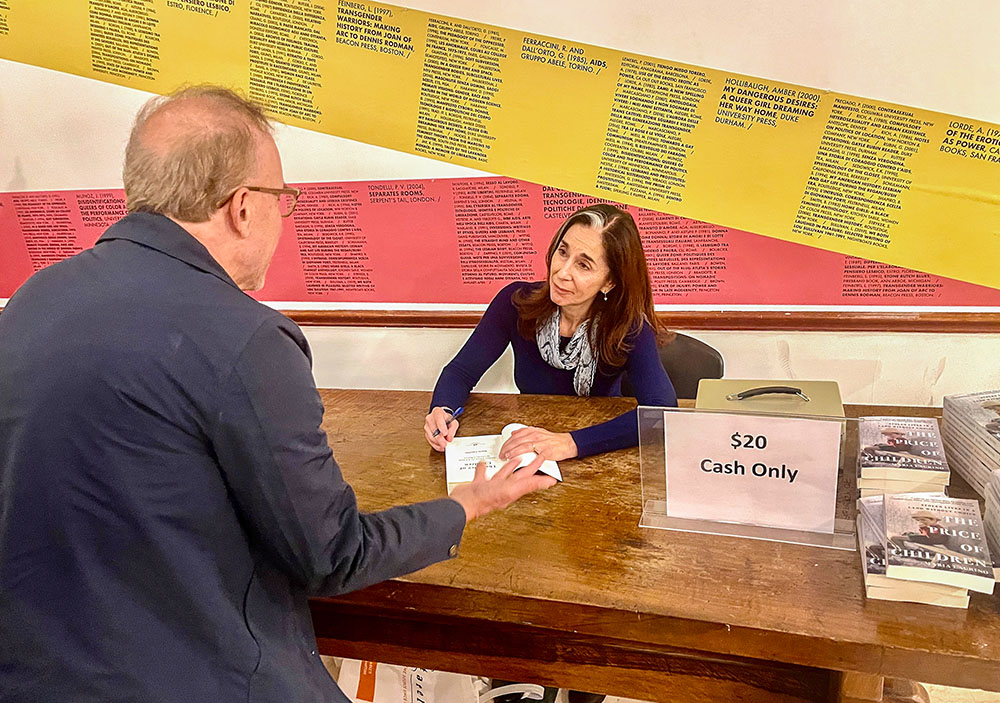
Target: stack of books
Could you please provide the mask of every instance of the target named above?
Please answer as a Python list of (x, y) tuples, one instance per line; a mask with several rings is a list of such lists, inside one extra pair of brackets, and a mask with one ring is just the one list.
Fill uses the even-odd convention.
[(968, 590), (992, 594), (994, 583), (994, 572), (977, 501), (952, 498), (934, 493), (874, 495), (859, 500), (858, 532), (867, 597), (884, 600), (897, 600), (960, 608), (968, 607)]
[(984, 523), (988, 546), (993, 560), (994, 576), (996, 580), (1000, 580), (1000, 469), (993, 470), (986, 486), (985, 501)]
[(943, 405), (944, 443), (951, 465), (981, 496), (986, 496), (986, 487), (994, 470), (1000, 468), (1000, 390), (945, 396)]
[(950, 472), (937, 420), (933, 418), (907, 417), (861, 417), (858, 428), (859, 446), (857, 476), (861, 497), (885, 494), (924, 492), (944, 493), (950, 481)]

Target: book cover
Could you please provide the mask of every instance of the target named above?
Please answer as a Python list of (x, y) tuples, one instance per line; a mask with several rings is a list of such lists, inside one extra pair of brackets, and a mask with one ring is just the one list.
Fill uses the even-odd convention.
[(922, 494), (899, 494), (884, 496), (887, 575), (891, 577), (951, 585), (991, 594), (994, 586), (992, 562), (986, 540), (983, 523), (977, 501)]
[(867, 597), (880, 600), (908, 601), (950, 607), (965, 608), (968, 604), (968, 594), (966, 589), (947, 585), (890, 578), (886, 575), (885, 538), (883, 531), (883, 498), (880, 494), (859, 502), (861, 510), (857, 520), (857, 534)]
[(859, 419), (858, 431), (859, 441), (859, 451), (858, 464), (860, 477), (867, 479), (880, 479), (908, 480), (946, 485), (950, 474), (937, 421), (933, 418), (901, 417), (865, 417)]

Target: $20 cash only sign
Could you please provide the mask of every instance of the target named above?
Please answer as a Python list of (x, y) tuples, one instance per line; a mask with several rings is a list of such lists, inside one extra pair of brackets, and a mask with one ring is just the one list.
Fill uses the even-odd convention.
[(666, 465), (667, 514), (672, 517), (731, 522), (824, 533), (833, 533), (842, 422), (831, 420), (722, 413), (668, 412), (664, 413), (664, 433)]

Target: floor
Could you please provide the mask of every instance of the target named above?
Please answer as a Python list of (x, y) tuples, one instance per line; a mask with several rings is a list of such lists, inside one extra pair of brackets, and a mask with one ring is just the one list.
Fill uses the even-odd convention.
[(953, 688), (941, 686), (934, 686), (929, 684), (925, 686), (929, 692), (932, 703), (1000, 703), (1000, 693), (989, 692), (978, 690)]
[[(1000, 703), (1000, 693), (996, 693), (978, 690), (954, 688), (950, 687), (924, 684), (930, 695), (931, 703)], [(324, 663), (332, 675), (336, 679), (339, 669), (339, 661), (331, 657), (322, 657)], [(644, 703), (646, 702), (616, 697), (608, 697), (604, 703)], [(560, 690), (555, 703), (568, 703), (565, 690)]]
[[(955, 688), (925, 684), (930, 696), (931, 703), (1000, 703), (1000, 693), (996, 693), (977, 690)], [(604, 703), (642, 703), (631, 699), (608, 697)], [(566, 703), (563, 692), (561, 691), (556, 703)]]

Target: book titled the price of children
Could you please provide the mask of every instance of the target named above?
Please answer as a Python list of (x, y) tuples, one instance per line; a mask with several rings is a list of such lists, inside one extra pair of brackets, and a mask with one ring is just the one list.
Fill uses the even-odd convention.
[(838, 420), (720, 413), (664, 412), (664, 433), (668, 516), (721, 521), (817, 532), (833, 533), (842, 424)]

